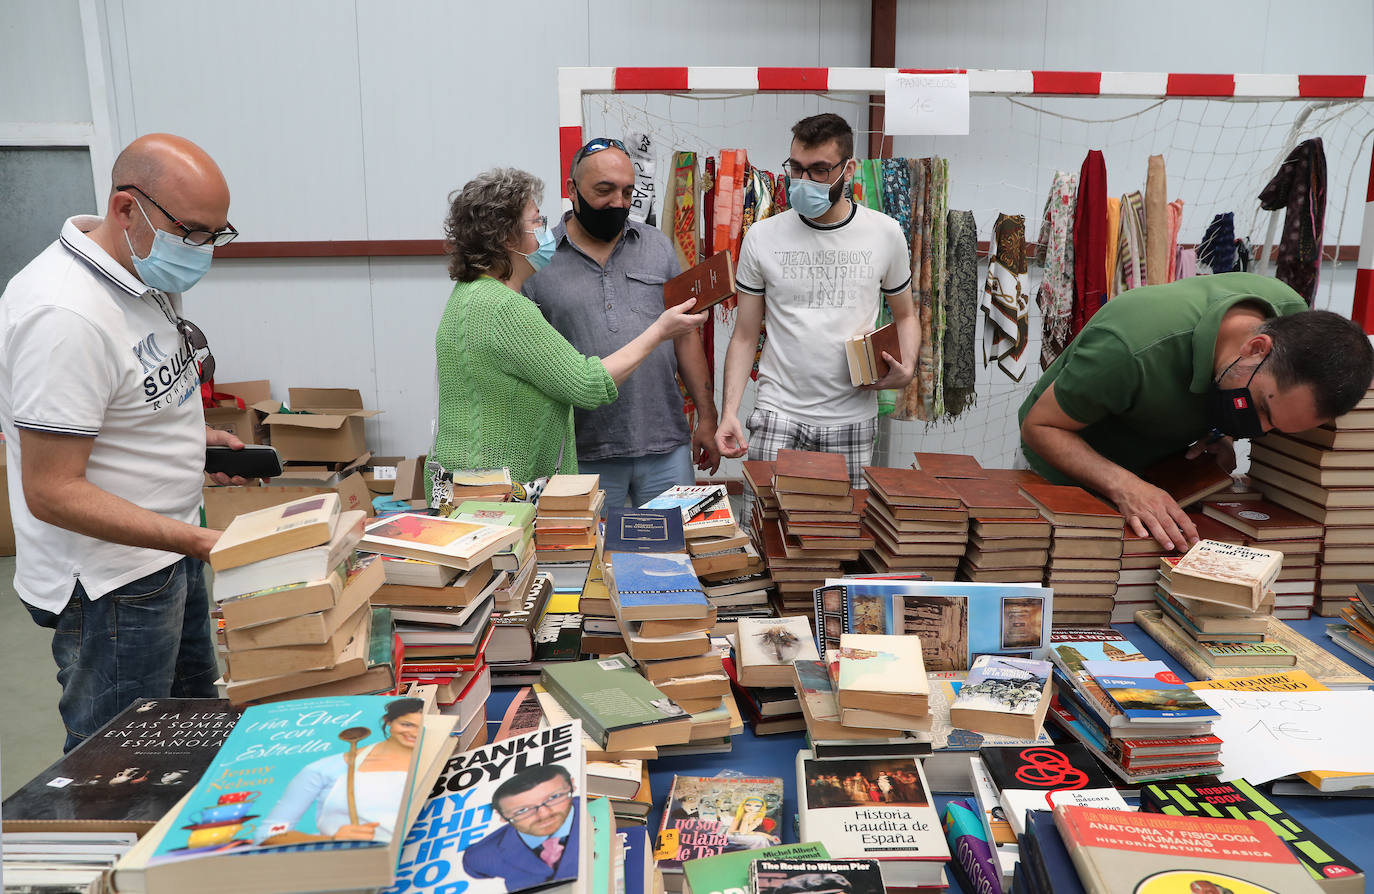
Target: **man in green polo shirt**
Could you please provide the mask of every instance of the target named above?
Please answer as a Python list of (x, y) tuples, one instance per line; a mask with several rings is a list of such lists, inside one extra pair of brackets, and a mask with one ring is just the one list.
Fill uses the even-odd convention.
[(1350, 410), (1370, 387), (1374, 356), (1368, 337), (1350, 320), (1327, 311), (1311, 311), (1297, 293), (1278, 280), (1245, 272), (1191, 277), (1173, 283), (1134, 289), (1105, 304), (1043, 375), (1020, 408), (1022, 448), (1032, 469), (1056, 483), (1080, 483), (1113, 501), (1140, 537), (1148, 534), (1170, 549), (1197, 541), (1196, 528), (1168, 494), (1138, 477), (1146, 466), (1186, 448), (1193, 457), (1209, 451), (1228, 472), (1236, 466), (1232, 438), (1258, 437), (1272, 429), (1289, 432), (1310, 429)]

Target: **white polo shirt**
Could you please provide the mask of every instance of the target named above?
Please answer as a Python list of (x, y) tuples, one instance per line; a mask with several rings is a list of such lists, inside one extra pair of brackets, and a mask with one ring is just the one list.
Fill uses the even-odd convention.
[(98, 217), (84, 216), (68, 219), (58, 239), (12, 278), (0, 296), (0, 425), (5, 435), (10, 478), (9, 499), (17, 543), (16, 590), (27, 604), (58, 614), (68, 602), (77, 579), (92, 600), (180, 560), (178, 554), (102, 541), (39, 521), (30, 512), (23, 494), (21, 434), (26, 430), (95, 438), (85, 476), (92, 484), (148, 510), (184, 522), (198, 524), (206, 433), (197, 372), (189, 349), (175, 327), (180, 297), (149, 289), (85, 235), (101, 221)]

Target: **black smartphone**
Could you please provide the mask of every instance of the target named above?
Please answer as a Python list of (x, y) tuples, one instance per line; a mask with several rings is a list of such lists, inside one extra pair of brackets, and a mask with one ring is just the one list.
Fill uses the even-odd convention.
[(272, 478), (282, 474), (283, 467), (280, 456), (273, 447), (265, 445), (246, 445), (241, 449), (234, 449), (223, 446), (207, 446), (205, 470), (209, 474), (220, 473), (247, 478)]

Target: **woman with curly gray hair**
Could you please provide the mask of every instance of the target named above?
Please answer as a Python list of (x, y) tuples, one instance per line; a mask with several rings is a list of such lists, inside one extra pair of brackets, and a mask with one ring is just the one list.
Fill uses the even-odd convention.
[(512, 168), (498, 168), (483, 172), (450, 196), (451, 207), (445, 226), (450, 277), (456, 281), (436, 335), (439, 399), (437, 432), (430, 458), (447, 469), (509, 468), (513, 480), (526, 482), (545, 475), (577, 472), (572, 406), (588, 409), (614, 401), (621, 385), (658, 345), (701, 326), (708, 315), (685, 313), (692, 301), (663, 312), (645, 332), (606, 358), (583, 356), (545, 320), (536, 306), (519, 291), (525, 280), (550, 259), (555, 245), (538, 207), (544, 184), (531, 174)]

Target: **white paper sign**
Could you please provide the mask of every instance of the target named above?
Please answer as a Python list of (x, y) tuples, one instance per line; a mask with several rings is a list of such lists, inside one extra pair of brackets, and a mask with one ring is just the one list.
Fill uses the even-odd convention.
[(393, 466), (377, 466), (373, 468), (373, 474), (374, 480), (380, 481), (385, 480), (396, 480), (397, 476), (397, 467)]
[(889, 135), (967, 135), (969, 131), (969, 83), (967, 74), (916, 74), (888, 73), (886, 79), (884, 113), (884, 132)]
[(1199, 690), (1197, 694), (1222, 716), (1212, 724), (1212, 733), (1222, 739), (1221, 759), (1225, 769), (1219, 776), (1224, 782), (1242, 777), (1255, 785), (1294, 773), (1313, 770), (1360, 772), (1374, 769), (1374, 755), (1368, 744), (1374, 737), (1374, 691), (1254, 692), (1223, 690)]

